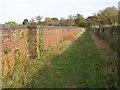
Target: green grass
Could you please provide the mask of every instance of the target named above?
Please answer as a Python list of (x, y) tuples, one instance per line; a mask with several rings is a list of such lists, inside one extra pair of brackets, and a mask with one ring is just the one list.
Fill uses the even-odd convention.
[(87, 88), (96, 88), (105, 87), (105, 82), (100, 71), (99, 62), (101, 59), (100, 53), (95, 45), (94, 41), (92, 39), (89, 31), (87, 31), (81, 36), (83, 37), (79, 37), (78, 40), (77, 40), (64, 51), (61, 55), (57, 55), (56, 57), (52, 58), (52, 62), (51, 63), (46, 70), (43, 70), (39, 72), (41, 73), (37, 73), (30, 83), (28, 83), (27, 87), (39, 87), (44, 88), (42, 87), (55, 88), (65, 88), (69, 87), (74, 88), (74, 87)]

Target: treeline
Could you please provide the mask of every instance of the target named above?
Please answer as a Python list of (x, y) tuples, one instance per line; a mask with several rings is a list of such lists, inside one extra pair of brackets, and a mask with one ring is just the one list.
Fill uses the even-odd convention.
[(76, 16), (72, 15), (69, 15), (67, 19), (63, 18), (62, 17), (59, 21), (59, 19), (55, 17), (51, 18), (52, 17), (46, 17), (44, 21), (40, 21), (42, 20), (42, 16), (35, 16), (37, 17), (30, 19), (32, 20), (24, 19), (23, 24), (24, 25), (39, 25), (54, 26), (82, 26), (80, 25), (85, 26), (86, 26), (86, 22), (87, 24), (86, 20), (83, 15), (79, 14), (75, 15)]
[[(99, 27), (109, 25), (117, 25), (118, 23), (118, 10), (117, 8), (113, 6), (114, 7), (108, 7), (105, 9), (101, 10), (97, 13), (92, 16), (90, 16), (86, 18), (83, 15), (79, 14), (73, 15), (69, 15), (67, 19), (63, 18), (59, 19), (55, 17), (46, 17), (44, 21), (41, 20), (43, 19), (42, 16), (36, 16), (36, 17), (29, 20), (28, 19), (24, 19), (22, 23), (24, 25), (38, 25), (53, 26), (71, 26), (86, 27), (94, 27), (98, 26)], [(7, 22), (4, 24), (18, 24), (15, 22)]]

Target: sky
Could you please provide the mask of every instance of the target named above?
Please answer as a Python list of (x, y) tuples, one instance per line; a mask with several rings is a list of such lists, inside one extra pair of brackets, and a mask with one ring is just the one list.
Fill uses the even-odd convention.
[(0, 23), (3, 24), (8, 21), (15, 21), (19, 23), (23, 23), (21, 22), (25, 19), (29, 19), (29, 20), (33, 17), (35, 17), (39, 15), (43, 17), (43, 20), (46, 17), (55, 17), (59, 19), (62, 18), (66, 18), (70, 15), (75, 15), (79, 13), (80, 14), (82, 14), (86, 19), (89, 16), (93, 15), (93, 14), (98, 12), (98, 11), (106, 8), (107, 7), (111, 7), (113, 6), (118, 7), (118, 1), (120, 1), (120, 0), (0, 0)]

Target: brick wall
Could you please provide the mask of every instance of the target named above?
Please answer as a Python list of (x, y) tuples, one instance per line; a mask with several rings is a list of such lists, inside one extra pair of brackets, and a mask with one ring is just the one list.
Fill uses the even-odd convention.
[(50, 29), (49, 27), (49, 29), (45, 28), (44, 31), (43, 36), (44, 48), (47, 49), (49, 47), (54, 47), (58, 45), (56, 44), (60, 44), (59, 43), (62, 39), (63, 41), (68, 40), (73, 40), (74, 38), (74, 34), (75, 34), (81, 31), (81, 29), (77, 28), (54, 28)]
[(120, 31), (120, 27), (118, 26), (111, 26), (113, 27), (108, 27), (96, 28), (94, 31), (95, 34), (107, 42), (108, 42), (111, 47), (116, 51), (117, 51), (119, 47), (118, 48), (119, 41), (118, 41), (120, 38), (119, 37)]
[(80, 28), (72, 27), (42, 27), (35, 28), (37, 27), (20, 28), (18, 29), (16, 28), (12, 29), (7, 28), (7, 29), (3, 27), (0, 31), (0, 42), (1, 40), (0, 47), (0, 59), (1, 57), (2, 61), (0, 61), (1, 65), (3, 65), (3, 71), (4, 75), (8, 75), (6, 74), (16, 65), (17, 61), (31, 60), (34, 59), (35, 55), (38, 55), (39, 53), (39, 49), (38, 49), (40, 33), (43, 28), (43, 39), (44, 49), (46, 49), (50, 47), (56, 47), (60, 42), (60, 40), (69, 40), (74, 41), (72, 40), (76, 37), (73, 36), (82, 30)]
[[(98, 36), (104, 40), (109, 43), (109, 44), (113, 49), (116, 53), (117, 55), (117, 65), (118, 69), (116, 70), (118, 70), (118, 74), (119, 76), (117, 77), (120, 77), (120, 26), (112, 26), (114, 27), (110, 27), (96, 28), (94, 31), (94, 33)], [(120, 80), (118, 81), (119, 83), (120, 81)], [(120, 82), (119, 85), (120, 87)]]

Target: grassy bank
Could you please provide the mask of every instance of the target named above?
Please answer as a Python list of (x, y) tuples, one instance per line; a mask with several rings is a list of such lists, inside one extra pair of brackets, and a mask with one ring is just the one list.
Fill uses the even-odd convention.
[(114, 50), (109, 44), (110, 43), (108, 43), (102, 39), (97, 36), (93, 34), (92, 37), (94, 40), (96, 45), (101, 53), (101, 56), (102, 58), (100, 62), (101, 72), (103, 75), (104, 79), (106, 83), (106, 87), (109, 88), (118, 88), (118, 63), (117, 54)]

